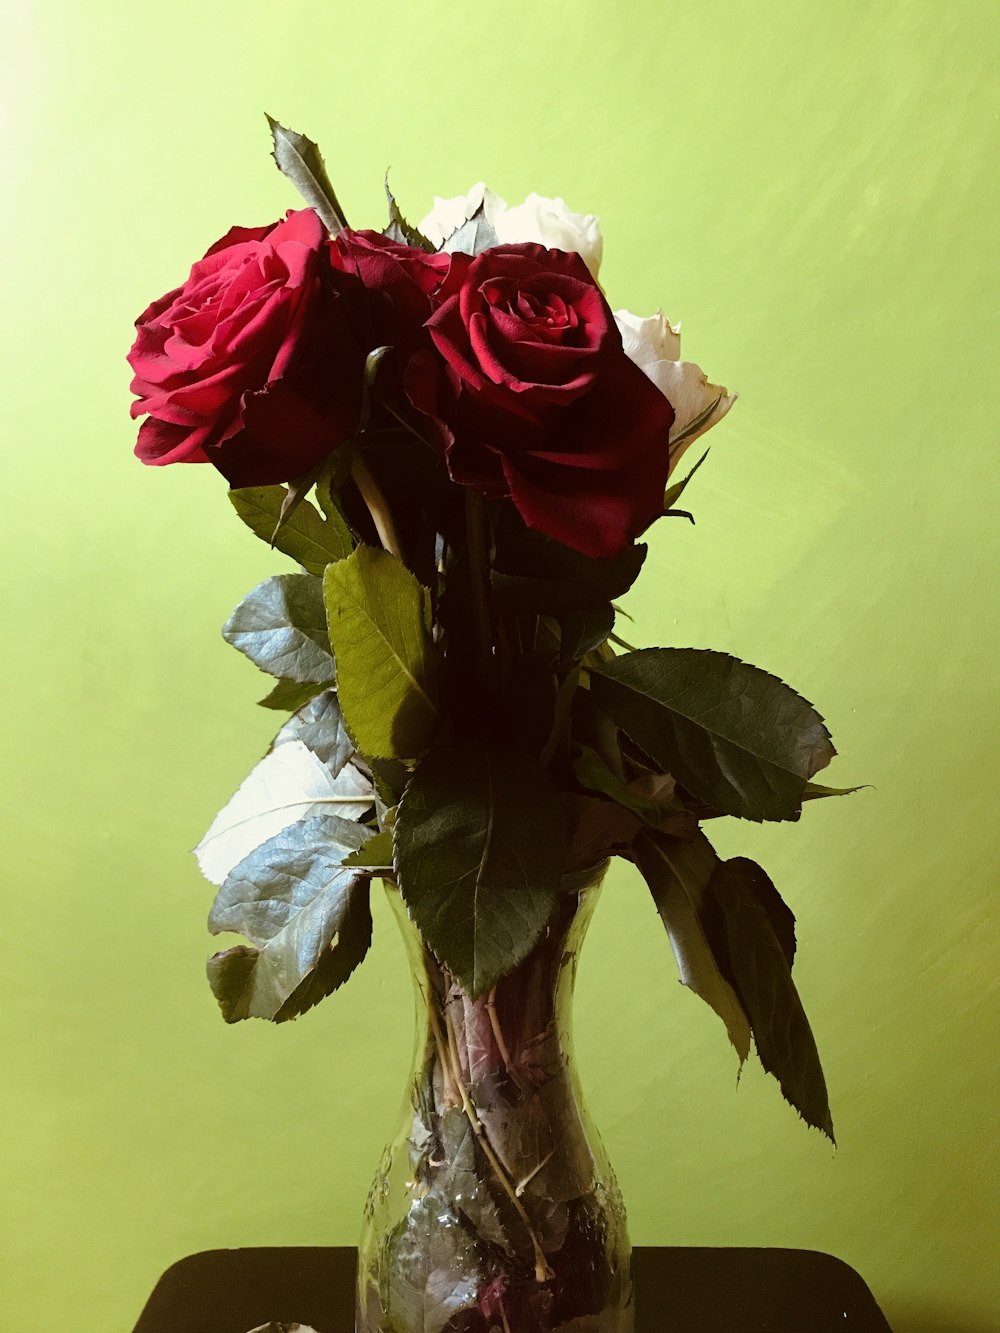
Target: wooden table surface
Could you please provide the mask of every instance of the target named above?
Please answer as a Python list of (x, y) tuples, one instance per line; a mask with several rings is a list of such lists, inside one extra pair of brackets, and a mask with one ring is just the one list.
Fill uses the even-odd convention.
[[(820, 1252), (780, 1249), (637, 1247), (632, 1260), (636, 1293), (636, 1333), (892, 1333), (863, 1279), (844, 1262)], [(211, 1250), (179, 1260), (161, 1277), (136, 1325), (133, 1333), (243, 1333), (272, 1321), (309, 1325), (320, 1333), (353, 1333), (355, 1253), (353, 1247)]]

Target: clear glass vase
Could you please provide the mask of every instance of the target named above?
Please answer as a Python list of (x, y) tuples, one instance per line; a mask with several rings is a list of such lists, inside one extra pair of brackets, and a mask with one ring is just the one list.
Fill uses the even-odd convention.
[(621, 1196), (598, 1137), (583, 1108), (571, 1046), (571, 1005), (579, 952), (603, 878), (604, 868), (564, 880), (561, 896), (543, 938), (530, 955), (489, 994), (474, 1001), (425, 948), (394, 888), (387, 886), (413, 968), (417, 1003), (417, 1033), (414, 1066), (399, 1133), (386, 1150), (367, 1202), (358, 1264), (357, 1333), (632, 1333), (634, 1326), (629, 1244)]

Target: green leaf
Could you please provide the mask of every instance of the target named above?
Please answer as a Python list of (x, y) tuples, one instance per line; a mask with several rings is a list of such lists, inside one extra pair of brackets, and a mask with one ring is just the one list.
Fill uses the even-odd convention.
[(368, 877), (354, 886), (334, 942), (321, 953), (315, 967), (307, 974), (281, 1007), (273, 1021), (280, 1023), (299, 1017), (342, 986), (364, 960), (371, 945), (372, 933), (372, 921), (368, 891)]
[(386, 1329), (411, 1330), (415, 1333), (442, 1333), (455, 1326), (459, 1312), (476, 1308), (479, 1302), (479, 1291), (487, 1280), (472, 1237), (456, 1220), (445, 1199), (435, 1190), (411, 1203), (405, 1216), (393, 1233), (390, 1255), (384, 1271)]
[(279, 679), (271, 691), (263, 698), (257, 701), (259, 706), (271, 709), (295, 712), (311, 699), (327, 689), (327, 682), (311, 682), (301, 683), (288, 679)]
[(856, 793), (867, 788), (870, 784), (862, 784), (857, 786), (842, 788), (836, 788), (810, 782), (807, 782), (803, 794), (803, 800), (809, 800), (843, 796)]
[(389, 223), (383, 233), (388, 238), (401, 244), (406, 244), (434, 254), (436, 248), (433, 243), (405, 219), (399, 208), (389, 185), (387, 171), (384, 182), (389, 210)]
[(335, 776), (355, 754), (355, 746), (347, 731), (335, 692), (327, 690), (312, 699), (284, 724), (272, 743), (272, 750), (282, 744), (298, 739), (329, 768)]
[(353, 466), (355, 448), (352, 442), (346, 440), (328, 457), (316, 481), (316, 496), (320, 509), (329, 520), (342, 526), (347, 530), (350, 538), (350, 529), (339, 502), (339, 490), (350, 477)]
[(564, 614), (576, 610), (592, 610), (624, 594), (636, 580), (647, 553), (646, 544), (632, 545), (618, 556), (608, 559), (597, 559), (583, 555), (532, 530), (507, 528), (498, 530), (496, 554), (490, 578), (494, 599), (498, 607), (527, 612)]
[(652, 800), (632, 792), (626, 784), (619, 779), (591, 747), (582, 746), (573, 764), (573, 773), (580, 785), (592, 792), (598, 792), (608, 797), (652, 826), (657, 827), (662, 820), (663, 808)]
[(399, 807), (395, 829), (395, 861), (401, 896), (427, 944), (474, 998), (486, 992), (530, 952), (542, 934), (557, 898), (568, 842), (566, 812), (559, 792), (534, 757), (501, 747), (450, 744), (437, 747), (417, 766)]
[(305, 136), (283, 126), (267, 114), (273, 141), (273, 157), (279, 169), (296, 187), (308, 206), (315, 210), (333, 237), (348, 225), (327, 173), (321, 154), (316, 144)]
[(362, 846), (369, 833), (363, 827), (335, 816), (323, 815), (295, 823), (260, 846), (230, 872), (216, 898), (208, 921), (211, 934), (234, 931), (247, 937), (257, 949), (229, 950), (209, 962), (209, 977), (227, 1023), (251, 1017), (281, 1021), (298, 1015), (345, 981), (367, 952), (370, 933), (365, 877), (343, 866), (344, 857)]
[(368, 869), (375, 868), (386, 868), (391, 872), (393, 864), (393, 842), (391, 830), (387, 828), (369, 838), (359, 850), (350, 854), (344, 861), (345, 866)]
[(565, 612), (560, 618), (561, 635), (560, 654), (563, 659), (579, 661), (607, 640), (614, 630), (616, 612), (610, 602), (603, 602), (590, 607)]
[(440, 1123), (440, 1132), (443, 1166), (435, 1180), (435, 1187), (441, 1191), (456, 1210), (465, 1216), (478, 1238), (499, 1247), (510, 1255), (512, 1248), (484, 1176), (487, 1169), (484, 1159), (477, 1152), (476, 1136), (468, 1118), (460, 1107), (452, 1107), (445, 1111)]
[(797, 819), (807, 781), (836, 754), (823, 720), (810, 704), (777, 678), (724, 653), (707, 650), (653, 648), (627, 653), (592, 670), (591, 687), (595, 700), (650, 757), (698, 799), (728, 814), (757, 821)]
[[(683, 479), (667, 487), (664, 496), (664, 511), (669, 513), (683, 493), (685, 489), (704, 462), (708, 455), (709, 450), (706, 450)], [(709, 410), (709, 416), (718, 402), (718, 398)]]
[(751, 1037), (750, 1023), (740, 998), (718, 963), (723, 941), (710, 939), (706, 926), (705, 900), (708, 887), (719, 864), (716, 853), (702, 833), (689, 841), (647, 831), (640, 834), (634, 844), (636, 861), (650, 891), (670, 939), (682, 983), (710, 1005), (723, 1021), (742, 1066), (749, 1053)]
[(440, 248), (446, 253), (462, 253), (474, 256), (497, 245), (499, 241), (496, 232), (486, 216), (484, 207), (481, 203), (475, 213), (449, 236)]
[(430, 638), (430, 594), (400, 562), (386, 552), (362, 545), (347, 559), (328, 566), (325, 577), (325, 593), (330, 635), (338, 666), (339, 701), (358, 748), (368, 757), (414, 759), (429, 747), (442, 721), (433, 697), (431, 680), (438, 656)]
[(243, 488), (229, 491), (229, 498), (238, 515), (257, 536), (296, 561), (312, 574), (322, 574), (327, 564), (347, 557), (353, 549), (353, 541), (345, 523), (339, 516), (324, 519), (308, 501), (301, 502), (284, 522), (279, 522), (289, 493), (281, 486)]
[[(821, 1130), (834, 1142), (834, 1134), (825, 1081), (815, 1041), (791, 975), (788, 941), (775, 929), (773, 898), (780, 898), (762, 868), (744, 858), (734, 858), (718, 865), (711, 879), (710, 892), (722, 911), (729, 961), (740, 997), (751, 1022), (756, 1048), (763, 1067), (777, 1078), (784, 1096), (808, 1124)], [(762, 900), (761, 880), (766, 882), (771, 911)]]
[(284, 574), (271, 577), (256, 588), (240, 603), (222, 630), (224, 638), (243, 653), (262, 670), (281, 679), (304, 683), (322, 682), (328, 684), (335, 679), (335, 668), (327, 630), (322, 580), (313, 574)]
[(598, 865), (613, 853), (620, 853), (630, 847), (643, 825), (635, 815), (615, 803), (598, 798), (565, 794), (564, 805), (570, 817), (572, 832), (566, 860), (566, 872), (574, 872)]

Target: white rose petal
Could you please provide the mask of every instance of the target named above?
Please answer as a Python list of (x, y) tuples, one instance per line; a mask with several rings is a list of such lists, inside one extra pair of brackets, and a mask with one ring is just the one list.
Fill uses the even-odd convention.
[(669, 400), (676, 415), (668, 437), (672, 467), (690, 444), (722, 419), (736, 400), (737, 394), (729, 394), (725, 387), (710, 383), (698, 365), (680, 360), (680, 325), (672, 326), (661, 310), (651, 317), (642, 317), (622, 309), (614, 313), (626, 353)]
[(464, 195), (443, 198), (435, 196), (433, 209), (418, 223), (418, 230), (438, 248), (482, 207), (489, 222), (496, 229), (498, 217), (508, 208), (505, 201), (488, 189), (483, 182), (479, 182)]
[(550, 248), (579, 253), (596, 279), (604, 249), (599, 220), (595, 215), (585, 215), (573, 212), (561, 197), (550, 198), (531, 193), (522, 204), (506, 209), (496, 219), (494, 226), (500, 242), (506, 244), (533, 242)]
[(615, 311), (615, 319), (621, 333), (624, 349), (629, 357), (640, 366), (645, 367), (661, 361), (677, 361), (680, 355), (680, 325), (672, 326), (661, 310), (651, 317), (642, 317), (625, 310)]
[(533, 193), (521, 204), (510, 207), (480, 181), (465, 194), (448, 198), (434, 197), (434, 207), (417, 225), (422, 234), (438, 248), (482, 207), (501, 244), (538, 243), (550, 248), (579, 253), (596, 279), (602, 256), (603, 244), (598, 217), (572, 212), (562, 198), (550, 198)]

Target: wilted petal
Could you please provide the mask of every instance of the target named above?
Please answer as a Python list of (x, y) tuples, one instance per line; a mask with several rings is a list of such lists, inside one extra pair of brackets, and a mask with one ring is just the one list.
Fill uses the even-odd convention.
[(680, 325), (671, 325), (661, 309), (649, 317), (642, 317), (626, 310), (618, 310), (614, 316), (621, 335), (625, 352), (660, 390), (674, 408), (675, 418), (669, 434), (670, 459), (672, 468), (689, 445), (722, 419), (736, 400), (737, 394), (729, 394), (725, 387), (710, 383), (698, 364), (680, 360)]
[(614, 312), (614, 317), (622, 336), (623, 346), (626, 353), (636, 364), (645, 367), (662, 360), (675, 361), (680, 358), (680, 325), (672, 326), (661, 309), (649, 317), (643, 317), (623, 309)]
[(696, 363), (680, 361), (662, 361), (643, 369), (674, 407), (675, 419), (669, 435), (671, 466), (675, 464), (689, 445), (722, 419), (736, 400), (737, 393), (729, 394), (725, 387), (710, 383), (701, 368)]

